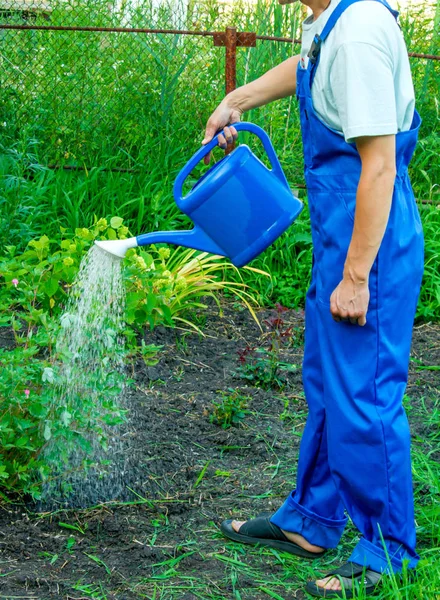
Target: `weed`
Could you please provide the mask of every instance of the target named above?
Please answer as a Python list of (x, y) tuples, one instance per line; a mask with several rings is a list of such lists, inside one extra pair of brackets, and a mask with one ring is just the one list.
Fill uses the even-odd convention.
[(263, 320), (263, 324), (267, 327), (263, 337), (266, 343), (264, 347), (247, 346), (238, 352), (239, 366), (237, 370), (238, 376), (249, 381), (254, 385), (266, 389), (281, 389), (286, 385), (285, 372), (296, 371), (296, 365), (290, 364), (281, 360), (281, 350), (292, 344), (296, 336), (296, 332), (291, 326), (287, 326), (282, 316), (288, 309), (277, 303), (275, 315)]
[(248, 412), (247, 408), (251, 399), (250, 397), (242, 394), (239, 389), (234, 389), (230, 388), (226, 391), (219, 391), (220, 401), (213, 401), (213, 410), (210, 419), (211, 422), (221, 426), (224, 430), (232, 426), (239, 426), (242, 422)]

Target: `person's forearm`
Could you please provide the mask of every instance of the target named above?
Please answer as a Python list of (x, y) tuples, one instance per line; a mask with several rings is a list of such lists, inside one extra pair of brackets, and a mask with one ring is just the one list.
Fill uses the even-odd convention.
[(296, 71), (299, 60), (299, 56), (295, 56), (288, 59), (267, 72), (259, 78), (235, 90), (226, 96), (224, 100), (230, 107), (238, 110), (242, 113), (247, 111), (267, 104), (275, 100), (290, 96), (296, 94)]
[(349, 279), (356, 283), (362, 283), (368, 281), (368, 277), (379, 250), (386, 228), (391, 207), (395, 175), (395, 169), (393, 165), (379, 167), (373, 164), (363, 167), (357, 191), (355, 217), (352, 238), (348, 251), (344, 269), (344, 279)]

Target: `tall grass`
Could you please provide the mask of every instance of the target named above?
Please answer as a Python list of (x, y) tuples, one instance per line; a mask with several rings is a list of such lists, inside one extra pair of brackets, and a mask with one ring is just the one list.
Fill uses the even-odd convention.
[[(182, 227), (188, 224), (172, 202), (172, 182), (185, 161), (198, 148), (208, 115), (224, 95), (224, 49), (214, 47), (211, 38), (187, 36), (48, 31), (0, 31), (0, 243), (24, 246), (31, 237), (43, 233), (57, 235), (60, 226), (71, 229), (92, 224), (93, 216), (121, 215), (134, 233), (152, 229)], [(275, 0), (249, 5), (240, 0), (229, 6), (210, 0), (202, 3), (164, 2), (121, 3), (127, 8), (119, 11), (108, 10), (109, 2), (102, 0), (85, 0), (66, 8), (66, 2), (54, 2), (49, 22), (37, 11), (32, 19), (37, 24), (115, 26), (221, 30), (232, 23), (240, 30), (298, 38), (304, 9), (298, 4), (282, 8)], [(410, 169), (416, 197), (434, 202), (433, 207), (423, 205), (422, 215), (425, 224), (427, 247), (426, 293), (421, 297), (430, 307), (419, 314), (438, 314), (438, 267), (439, 243), (437, 231), (440, 171), (439, 107), (440, 63), (411, 58), (418, 107), (423, 119), (419, 144)], [(310, 264), (310, 235), (305, 214), (299, 223), (260, 258), (257, 265), (273, 273), (272, 285), (257, 277), (253, 283), (267, 300), (280, 300), (290, 304), (301, 304)], [(288, 98), (247, 114), (246, 118), (263, 126), (269, 132), (291, 185), (303, 183), (302, 151), (295, 98)], [(440, 2), (411, 6), (400, 19), (410, 51), (440, 53), (438, 30)], [(246, 83), (298, 51), (298, 47), (288, 43), (259, 41), (256, 48), (238, 48), (237, 84)], [(3, 14), (0, 19), (15, 23), (24, 22), (18, 13)], [(79, 172), (48, 169), (52, 164), (76, 166)], [(243, 135), (259, 151), (258, 143)]]

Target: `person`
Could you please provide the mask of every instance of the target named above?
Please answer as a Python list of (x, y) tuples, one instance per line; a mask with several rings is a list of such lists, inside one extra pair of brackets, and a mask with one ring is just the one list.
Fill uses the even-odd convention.
[(370, 594), (384, 575), (415, 567), (417, 562), (408, 423), (402, 403), (407, 377), (413, 323), (423, 270), (423, 232), (407, 169), (416, 144), (420, 118), (414, 107), (414, 93), (407, 52), (395, 11), (383, 0), (300, 0), (313, 11), (303, 24), (301, 53), (276, 66), (256, 80), (228, 94), (208, 119), (203, 145), (209, 142), (218, 131), (219, 146), (226, 148), (238, 138), (234, 125), (249, 110), (295, 93), (298, 99), (304, 151), (305, 174), (313, 240), (313, 262), (311, 283), (306, 297), (305, 338), (303, 382), (309, 412), (300, 447), (296, 488), (272, 516), (260, 516), (249, 521), (225, 520), (220, 527), (225, 536), (235, 541), (265, 545), (312, 559), (337, 546), (347, 523), (347, 513), (361, 536), (346, 564), (322, 578), (307, 583), (307, 591), (316, 597), (351, 597), (359, 585)]

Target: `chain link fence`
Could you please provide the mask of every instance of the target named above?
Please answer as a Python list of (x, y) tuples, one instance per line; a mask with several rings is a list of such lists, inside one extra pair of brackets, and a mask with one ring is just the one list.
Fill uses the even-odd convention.
[[(215, 45), (215, 33), (223, 32), (232, 23), (238, 32), (253, 32), (257, 37), (255, 47), (236, 47), (236, 84), (242, 85), (299, 51), (300, 22), (305, 18), (304, 7), (298, 3), (283, 8), (274, 0), (240, 2), (223, 0), (169, 0), (0, 0), (0, 143), (5, 147), (31, 145), (39, 161), (46, 165), (73, 168), (104, 166), (110, 169), (133, 169), (160, 164), (162, 169), (182, 163), (181, 153), (185, 145), (195, 148), (200, 141), (206, 119), (225, 93), (225, 49)], [(294, 99), (289, 98), (247, 116), (266, 128), (291, 166), (291, 176), (297, 181), (302, 178), (300, 143), (297, 111), (293, 109)], [(436, 117), (435, 88), (439, 80), (438, 62), (414, 58), (412, 64), (417, 91), (432, 127)], [(422, 5), (419, 16), (425, 19), (425, 29), (418, 29), (409, 13), (402, 18), (410, 51), (436, 54), (439, 39), (426, 34), (436, 23), (435, 5)]]
[[(189, 138), (200, 138), (207, 116), (224, 95), (225, 51), (215, 46), (209, 29), (227, 24), (228, 4), (214, 8), (215, 4), (147, 2), (105, 2), (97, 0), (73, 3), (63, 0), (51, 2), (0, 0), (0, 21), (3, 26), (17, 27), (0, 29), (1, 132), (12, 140), (38, 140), (38, 156), (48, 164), (94, 165), (105, 160), (110, 166), (129, 167), (138, 162), (139, 155), (148, 151), (159, 160), (172, 154), (177, 131), (182, 132)], [(268, 51), (261, 62), (249, 50), (239, 52), (239, 83), (254, 77), (280, 59), (280, 52)], [(194, 32), (190, 35), (163, 32), (172, 29)], [(282, 58), (291, 52), (290, 45), (282, 44)], [(150, 33), (150, 29), (163, 31)]]

